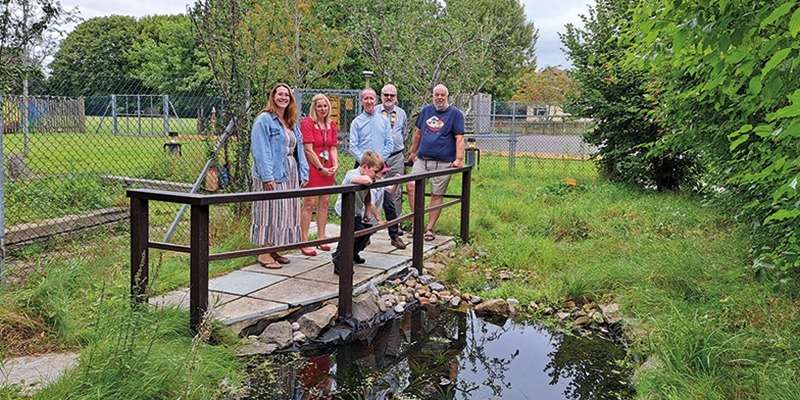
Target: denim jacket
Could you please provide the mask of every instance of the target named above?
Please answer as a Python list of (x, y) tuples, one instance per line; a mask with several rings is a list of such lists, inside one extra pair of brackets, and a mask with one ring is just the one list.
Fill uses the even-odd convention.
[[(263, 112), (254, 119), (251, 131), (251, 151), (253, 158), (253, 176), (257, 177), (263, 182), (273, 181), (277, 183), (287, 182), (288, 177), (284, 160), (286, 156), (286, 134), (276, 114)], [(293, 129), (297, 143), (294, 156), (297, 161), (300, 182), (308, 181), (309, 173), (309, 167), (303, 151), (303, 139), (297, 122)]]

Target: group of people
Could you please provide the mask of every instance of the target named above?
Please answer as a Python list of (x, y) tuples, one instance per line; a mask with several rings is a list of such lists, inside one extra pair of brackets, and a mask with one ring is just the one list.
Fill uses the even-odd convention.
[[(463, 166), (464, 148), (464, 117), (460, 110), (449, 104), (447, 88), (442, 84), (433, 87), (433, 104), (423, 107), (415, 123), (410, 150), (405, 153), (405, 138), (407, 130), (407, 113), (398, 105), (397, 88), (389, 83), (380, 90), (381, 104), (377, 103), (377, 93), (369, 87), (360, 93), (362, 112), (351, 122), (349, 152), (355, 160), (354, 168), (346, 172), (342, 184), (370, 185), (378, 179), (403, 175), (406, 165), (412, 165), (411, 174)], [(307, 116), (298, 122), (297, 104), (288, 85), (280, 83), (271, 88), (267, 105), (254, 121), (251, 130), (251, 150), (253, 158), (253, 191), (288, 190), (304, 187), (335, 186), (335, 176), (339, 166), (337, 143), (338, 127), (331, 117), (331, 104), (326, 95), (318, 94), (313, 97)], [(315, 209), (317, 216), (317, 239), (324, 239), (328, 217), (329, 195), (304, 197), (302, 202), (297, 198), (253, 202), (250, 240), (257, 246), (279, 246), (308, 240), (310, 222)], [(355, 230), (368, 228), (381, 220), (378, 207), (382, 208), (387, 220), (396, 219), (401, 208), (402, 189), (398, 186), (356, 192)], [(431, 206), (441, 204), (448, 185), (450, 175), (431, 178)], [(277, 269), (291, 260), (277, 253), (265, 253), (258, 256), (258, 262), (266, 268)], [(388, 227), (390, 242), (395, 248), (406, 249), (402, 230), (397, 224)], [(441, 209), (432, 210), (423, 236), (426, 241), (435, 240), (435, 228)], [(353, 260), (357, 265), (366, 261), (358, 255), (368, 244), (369, 234), (355, 239)], [(331, 247), (323, 244), (316, 248), (300, 248), (307, 257), (317, 255), (317, 250), (330, 251)], [(333, 254), (334, 273), (339, 273), (340, 245)], [(416, 189), (412, 181), (406, 186), (410, 199)], [(337, 200), (336, 208), (340, 213), (341, 205)]]

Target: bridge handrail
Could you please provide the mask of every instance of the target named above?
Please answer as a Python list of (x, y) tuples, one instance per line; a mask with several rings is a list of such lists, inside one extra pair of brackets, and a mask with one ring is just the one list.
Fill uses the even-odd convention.
[[(126, 194), (130, 199), (131, 255), (131, 295), (134, 303), (146, 302), (149, 273), (149, 248), (186, 253), (190, 253), (190, 326), (195, 332), (199, 329), (208, 308), (208, 265), (210, 261), (242, 257), (341, 241), (342, 246), (339, 282), (339, 318), (350, 318), (352, 309), (353, 271), (353, 241), (355, 237), (362, 236), (413, 218), (412, 266), (422, 272), (424, 213), (461, 203), (460, 239), (465, 242), (469, 241), (469, 207), (472, 165), (437, 171), (406, 175), (380, 180), (369, 186), (352, 184), (344, 185), (258, 192), (215, 194), (202, 194), (144, 189), (128, 189)], [(326, 195), (342, 194), (340, 237), (320, 239), (285, 245), (231, 251), (209, 254), (209, 206), (214, 205)], [(362, 190), (395, 185), (415, 181), (414, 212), (366, 229), (355, 231), (355, 193)], [(191, 205), (190, 246), (151, 241), (149, 237), (149, 201), (159, 201)], [(426, 179), (462, 173), (461, 194), (444, 196), (455, 200), (424, 209), (425, 185)]]

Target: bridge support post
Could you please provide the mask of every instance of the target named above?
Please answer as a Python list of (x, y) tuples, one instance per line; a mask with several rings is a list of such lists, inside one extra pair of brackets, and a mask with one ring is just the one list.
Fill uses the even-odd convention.
[(190, 327), (194, 333), (199, 332), (205, 315), (208, 308), (208, 274), (209, 252), (209, 205), (191, 205), (190, 250)]
[(353, 268), (355, 220), (355, 192), (347, 192), (342, 194), (340, 238), (338, 253), (339, 275), (339, 285), (338, 308), (339, 315), (341, 319), (349, 319), (352, 315), (353, 273)]
[(470, 241), (469, 227), (470, 209), (471, 183), (471, 177), (472, 167), (462, 173), (461, 201), (460, 206), (460, 238), (462, 242), (467, 243)]
[(425, 209), (425, 179), (415, 179), (414, 206), (412, 254), (412, 267), (416, 268), (421, 275), (423, 271), (423, 237), (425, 229), (424, 223)]
[(148, 246), (149, 238), (149, 209), (148, 200), (134, 197), (131, 197), (130, 204), (130, 226), (131, 238), (130, 242), (131, 294), (132, 300), (134, 304), (145, 302), (148, 299), (146, 294), (149, 276), (149, 250)]

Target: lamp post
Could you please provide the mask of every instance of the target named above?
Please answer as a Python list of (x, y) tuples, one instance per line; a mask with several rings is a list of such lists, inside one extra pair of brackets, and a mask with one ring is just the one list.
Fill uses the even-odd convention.
[(365, 89), (370, 88), (371, 88), (370, 82), (370, 78), (375, 74), (371, 71), (369, 70), (365, 70), (361, 72), (364, 77), (365, 81)]

